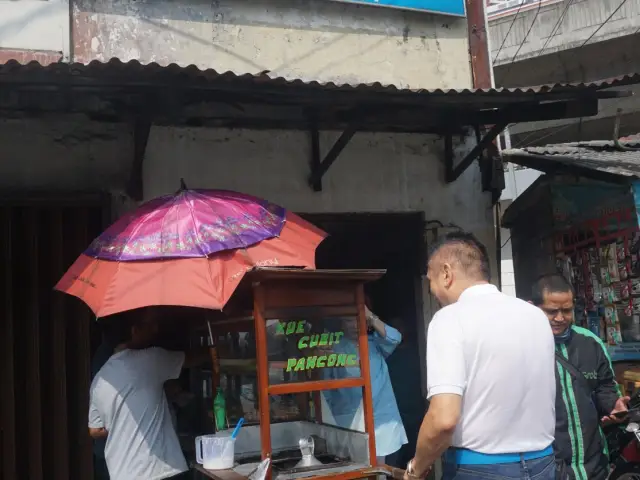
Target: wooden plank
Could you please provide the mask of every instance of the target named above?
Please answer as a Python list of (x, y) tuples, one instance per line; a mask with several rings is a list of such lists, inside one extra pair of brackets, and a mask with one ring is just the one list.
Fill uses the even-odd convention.
[(369, 346), (365, 308), (365, 297), (363, 285), (358, 285), (356, 291), (357, 300), (359, 311), (358, 320), (359, 350), (361, 377), (364, 382), (362, 390), (363, 396), (363, 408), (365, 424), (365, 432), (369, 433), (369, 448), (370, 462), (372, 466), (377, 466), (376, 453), (375, 438), (374, 415), (373, 410), (370, 365), (368, 351)]
[(269, 395), (280, 395), (328, 390), (344, 388), (351, 388), (362, 387), (366, 384), (362, 378), (356, 377), (354, 378), (350, 378), (331, 380), (323, 380), (292, 383), (286, 383), (275, 385), (270, 385), (268, 389)]
[(325, 281), (303, 280), (265, 282), (264, 286), (265, 290), (265, 309), (298, 307), (319, 305), (328, 306), (339, 306), (352, 305), (355, 303), (354, 284), (344, 282), (331, 284), (329, 281)]
[[(65, 314), (63, 293), (52, 292), (51, 331), (51, 370), (55, 372), (56, 378), (52, 385), (52, 394), (51, 405), (55, 414), (50, 419), (55, 440), (50, 447), (53, 452), (53, 461), (52, 470), (54, 480), (66, 480), (70, 478), (69, 457), (69, 444), (67, 390), (67, 365), (66, 356), (67, 336), (66, 325), (67, 319)], [(51, 244), (49, 253), (52, 264), (51, 269), (52, 278), (47, 282), (54, 285), (64, 272), (63, 219), (62, 210), (58, 208), (51, 212), (51, 219), (48, 225)]]
[(29, 449), (28, 458), (29, 480), (42, 480), (43, 474), (42, 408), (43, 403), (40, 366), (40, 324), (39, 279), (38, 220), (37, 210), (33, 207), (25, 210), (25, 222), (24, 239), (27, 253), (26, 264), (27, 271), (26, 280), (27, 293), (24, 297), (28, 303), (27, 307), (26, 330), (26, 353), (25, 357), (27, 394), (25, 399), (27, 407), (27, 444)]
[(194, 464), (193, 469), (201, 474), (205, 477), (215, 480), (246, 480), (248, 477), (236, 473), (233, 469), (221, 470), (209, 470), (205, 469), (202, 465)]
[(2, 345), (2, 361), (0, 367), (1, 403), (0, 414), (2, 421), (1, 439), (2, 443), (2, 475), (5, 480), (17, 479), (16, 450), (15, 397), (14, 333), (13, 328), (13, 273), (12, 250), (12, 219), (10, 207), (1, 207), (0, 212), (1, 242), (0, 251), (3, 261), (3, 272), (0, 287), (0, 292), (2, 296), (0, 328), (0, 341)]
[[(258, 393), (262, 460), (271, 456), (270, 406), (269, 397), (268, 359), (266, 325), (266, 321), (263, 315), (265, 304), (265, 291), (263, 285), (257, 285), (254, 289), (254, 309), (256, 345), (256, 351), (258, 374)], [(267, 480), (271, 480), (271, 467), (267, 474)]]
[(317, 319), (324, 319), (332, 317), (351, 317), (355, 319), (357, 312), (357, 308), (355, 303), (348, 305), (330, 306), (318, 305), (307, 307), (273, 308), (265, 310), (264, 314), (266, 319), (277, 319), (282, 320), (303, 318), (308, 320)]

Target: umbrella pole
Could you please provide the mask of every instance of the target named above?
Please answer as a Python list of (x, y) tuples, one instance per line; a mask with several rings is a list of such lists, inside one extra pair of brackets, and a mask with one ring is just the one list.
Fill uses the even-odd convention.
[(207, 321), (207, 325), (209, 333), (209, 349), (211, 358), (212, 366), (212, 384), (214, 392), (220, 385), (220, 368), (217, 350), (214, 340), (214, 338), (210, 321)]
[(209, 334), (210, 345), (213, 346), (214, 344), (213, 336), (212, 331), (211, 325), (210, 321), (207, 321), (207, 323)]

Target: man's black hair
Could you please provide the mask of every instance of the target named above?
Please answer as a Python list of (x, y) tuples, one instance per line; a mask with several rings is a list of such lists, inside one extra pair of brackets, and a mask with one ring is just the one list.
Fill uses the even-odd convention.
[(127, 311), (112, 315), (102, 320), (104, 327), (103, 333), (109, 345), (113, 346), (114, 348), (121, 344), (129, 342), (132, 338), (132, 329), (140, 317), (143, 312), (143, 309), (137, 309), (135, 310)]
[(481, 279), (488, 282), (491, 276), (488, 252), (486, 248), (473, 234), (466, 232), (450, 232), (437, 239), (437, 241), (431, 246), (429, 257), (430, 259), (442, 249), (447, 249), (447, 256), (449, 260), (458, 262), (464, 271)]
[(114, 348), (121, 344), (129, 342), (131, 339), (131, 335), (132, 323), (129, 318), (125, 317), (114, 316), (114, 318), (105, 319), (105, 325), (108, 321), (108, 327), (105, 329), (104, 334), (108, 344)]
[(531, 300), (533, 304), (539, 306), (544, 303), (544, 293), (573, 293), (573, 289), (571, 285), (564, 276), (558, 273), (554, 273), (552, 274), (546, 274), (539, 277), (534, 283), (532, 289)]

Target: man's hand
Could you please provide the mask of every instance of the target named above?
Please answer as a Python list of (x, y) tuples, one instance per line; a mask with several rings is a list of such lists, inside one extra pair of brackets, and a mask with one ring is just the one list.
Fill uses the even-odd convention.
[(374, 329), (382, 338), (386, 338), (386, 330), (385, 325), (380, 318), (376, 315), (365, 305), (365, 313), (368, 327)]
[(89, 434), (93, 439), (97, 439), (106, 438), (108, 435), (108, 431), (104, 428), (89, 428)]
[(630, 400), (630, 397), (626, 396), (625, 397), (621, 397), (617, 400), (613, 409), (609, 415), (602, 418), (601, 421), (605, 426), (612, 423), (621, 423), (625, 420), (624, 415), (615, 415), (628, 411), (628, 404)]
[(417, 473), (413, 468), (414, 460), (412, 459), (408, 464), (403, 477), (403, 480), (421, 480), (427, 477), (431, 470), (431, 467), (421, 474)]

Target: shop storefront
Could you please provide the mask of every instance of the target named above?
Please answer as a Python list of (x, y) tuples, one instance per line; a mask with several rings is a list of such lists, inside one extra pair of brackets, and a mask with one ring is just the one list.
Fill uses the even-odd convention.
[(522, 298), (529, 298), (533, 282), (541, 275), (560, 271), (573, 285), (576, 298), (576, 324), (590, 330), (607, 344), (612, 362), (640, 361), (640, 235), (638, 217), (640, 201), (640, 183), (634, 173), (621, 168), (616, 171), (611, 164), (589, 162), (582, 153), (573, 157), (535, 156), (523, 150), (506, 151), (508, 160), (549, 172), (537, 181), (506, 210), (502, 224), (511, 230), (517, 295)]
[[(421, 274), (425, 221), (460, 225), (494, 247), (492, 201), (501, 189), (502, 169), (495, 155), (483, 153), (504, 127), (510, 123), (596, 115), (599, 98), (610, 98), (609, 83), (575, 86), (562, 85), (510, 90), (405, 90), (377, 85), (341, 86), (285, 81), (262, 76), (237, 76), (192, 68), (164, 67), (115, 60), (87, 65), (20, 66), (14, 62), (0, 67), (0, 82), (8, 93), (1, 105), (26, 119), (2, 123), (7, 152), (1, 177), (6, 195), (2, 219), (6, 235), (0, 248), (10, 267), (3, 278), (3, 364), (0, 381), (7, 386), (2, 397), (2, 458), (7, 478), (42, 478), (43, 471), (54, 471), (53, 478), (91, 478), (92, 455), (86, 422), (92, 337), (90, 313), (50, 294), (53, 280), (99, 231), (137, 202), (175, 191), (182, 177), (191, 187), (232, 189), (269, 199), (298, 212), (316, 216), (313, 220), (327, 229), (335, 240), (317, 260), (328, 268), (385, 268), (389, 262), (397, 269), (385, 276), (391, 313), (412, 319), (408, 332), (414, 343), (406, 355), (421, 381), (412, 383), (417, 392), (405, 396), (418, 399), (424, 378), (424, 331), (431, 312), (425, 279)], [(104, 204), (82, 203), (71, 208), (57, 197), (80, 199), (79, 191), (108, 197)], [(353, 215), (401, 215), (382, 228), (380, 217), (366, 219), (367, 227), (360, 227)], [(44, 406), (54, 405), (59, 413), (51, 427), (40, 419)], [(375, 238), (394, 238), (389, 232), (411, 245), (396, 240), (374, 250)], [(77, 243), (70, 243), (67, 232), (78, 232)], [(273, 412), (285, 417), (289, 404)], [(482, 125), (494, 125), (483, 137)], [(45, 368), (50, 364), (56, 367), (50, 376)], [(341, 215), (322, 220), (316, 215)], [(29, 461), (20, 453), (29, 450)], [(44, 260), (57, 262), (51, 268)], [(68, 461), (71, 450), (76, 460)]]

